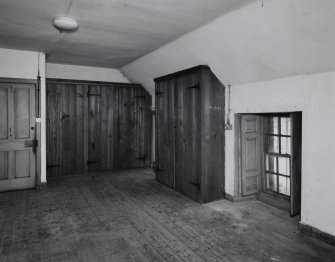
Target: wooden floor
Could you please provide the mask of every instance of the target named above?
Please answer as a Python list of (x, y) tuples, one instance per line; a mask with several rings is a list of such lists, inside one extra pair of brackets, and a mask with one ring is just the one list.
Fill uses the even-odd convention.
[(297, 232), (297, 219), (293, 219), (286, 213), (256, 201), (240, 203), (231, 203), (227, 201), (220, 201), (205, 205), (201, 205), (154, 181), (153, 173), (147, 169), (104, 173), (49, 181), (47, 190), (39, 192), (33, 191), (25, 191), (5, 193), (0, 194), (0, 214), (1, 240), (0, 261), (173, 261), (305, 261), (335, 261), (335, 248), (301, 233)]

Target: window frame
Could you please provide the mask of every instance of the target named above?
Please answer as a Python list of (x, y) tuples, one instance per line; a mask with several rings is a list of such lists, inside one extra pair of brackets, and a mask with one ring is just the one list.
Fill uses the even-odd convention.
[[(292, 151), (292, 147), (290, 154), (282, 154), (282, 146), (281, 137), (291, 138), (290, 143), (292, 143), (292, 123), (290, 125), (291, 127), (289, 135), (283, 135), (281, 131), (281, 118), (289, 118), (292, 122), (291, 116), (290, 114), (281, 114), (272, 114), (264, 115), (263, 121), (264, 125), (263, 136), (263, 172), (262, 178), (264, 182), (262, 183), (263, 187), (262, 191), (275, 197), (284, 199), (289, 201), (291, 197), (291, 170), (292, 161), (291, 157)], [(288, 169), (290, 173), (289, 175), (286, 175), (279, 173), (279, 157), (283, 157), (289, 159), (289, 165)], [(286, 188), (290, 195), (287, 195), (279, 192), (279, 177), (284, 177), (290, 180), (289, 188)], [(278, 153), (269, 151), (268, 149), (269, 145), (269, 137), (278, 137)], [(276, 172), (270, 171), (266, 168), (267, 162), (266, 156), (274, 156), (276, 163)], [(270, 133), (269, 123), (271, 118), (274, 118), (277, 117), (278, 125), (278, 134)], [(268, 174), (272, 174), (276, 176), (276, 191), (267, 188), (268, 180)]]

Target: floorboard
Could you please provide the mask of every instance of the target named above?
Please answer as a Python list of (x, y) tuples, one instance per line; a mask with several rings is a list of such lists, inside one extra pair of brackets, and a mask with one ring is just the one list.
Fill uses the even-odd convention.
[(156, 182), (150, 169), (135, 169), (126, 171), (106, 172), (68, 178), (59, 178), (48, 181), (48, 188), (43, 191), (19, 191), (0, 194), (0, 261), (170, 261), (295, 261), (335, 261), (335, 248), (301, 233), (298, 230), (298, 218), (291, 218), (288, 213), (256, 201), (232, 203), (225, 200), (203, 205), (199, 204)]

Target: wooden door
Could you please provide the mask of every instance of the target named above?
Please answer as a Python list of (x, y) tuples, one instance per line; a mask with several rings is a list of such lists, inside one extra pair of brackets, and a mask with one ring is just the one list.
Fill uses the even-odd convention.
[(255, 115), (242, 115), (241, 120), (241, 154), (242, 192), (242, 196), (246, 196), (258, 193), (260, 184), (261, 176), (261, 157), (260, 159), (261, 151), (261, 138), (260, 117)]
[(302, 138), (301, 134), (302, 130), (302, 113), (292, 113), (291, 116), (292, 129), (291, 134), (292, 134), (291, 145), (292, 152), (291, 159), (291, 181), (290, 212), (291, 216), (299, 215), (301, 207), (301, 142)]
[(0, 83), (0, 191), (32, 188), (35, 186), (36, 170), (36, 154), (35, 121), (35, 84), (11, 83)]
[(86, 96), (86, 86), (81, 84), (49, 82), (47, 84), (47, 168), (47, 178), (53, 177), (64, 176), (71, 174), (83, 174), (86, 169), (86, 163), (84, 149), (85, 140), (84, 123), (84, 110), (87, 110), (87, 106), (85, 106)]
[(87, 94), (88, 98), (88, 155), (87, 166), (89, 172), (97, 171), (101, 170), (101, 153), (102, 155), (101, 149), (102, 145), (101, 136), (101, 93), (100, 89), (101, 89), (99, 85), (89, 85)]
[(176, 189), (182, 193), (197, 201), (201, 201), (201, 156), (202, 152), (201, 147), (201, 99), (199, 80), (199, 75), (196, 73), (177, 78), (176, 82), (177, 106), (176, 144), (176, 152), (175, 156), (176, 166)]
[(158, 181), (170, 187), (175, 188), (175, 130), (176, 126), (175, 111), (175, 91), (174, 80), (168, 80), (156, 84), (156, 155), (155, 172), (157, 181)]

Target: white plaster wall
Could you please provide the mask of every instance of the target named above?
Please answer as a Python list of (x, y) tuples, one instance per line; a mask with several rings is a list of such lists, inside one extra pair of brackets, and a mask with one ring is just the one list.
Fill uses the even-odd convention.
[[(302, 111), (303, 120), (302, 127), (302, 199), (301, 222), (305, 224), (310, 225), (330, 234), (335, 235), (335, 205), (332, 200), (335, 198), (335, 192), (333, 188), (335, 184), (335, 144), (334, 140), (335, 120), (334, 114), (335, 96), (335, 72), (300, 76), (270, 81), (261, 82), (232, 86), (231, 91), (231, 100), (232, 114), (241, 113), (283, 112)], [(234, 131), (226, 131), (226, 192), (232, 195), (234, 194), (234, 176), (235, 172), (234, 145), (235, 141), (234, 136)], [(232, 120), (234, 125), (234, 117)]]
[(38, 63), (40, 68), (41, 84), (41, 182), (46, 182), (46, 121), (46, 117), (45, 112), (46, 108), (45, 101), (46, 94), (45, 89), (45, 55), (42, 53), (39, 54), (36, 52), (23, 51), (7, 49), (0, 48), (0, 77), (9, 78), (30, 79), (37, 80), (38, 70)]
[[(322, 72), (330, 72), (335, 70), (335, 54), (334, 50), (335, 42), (335, 0), (265, 0), (255, 2), (230, 13), (224, 15), (211, 23), (183, 36), (151, 53), (140, 58), (122, 67), (122, 71), (130, 81), (135, 81), (140, 83), (153, 93), (154, 87), (153, 78), (201, 64), (208, 64), (215, 74), (226, 84), (240, 84), (281, 78), (290, 76)], [(260, 2), (264, 2), (263, 8)]]
[(125, 83), (129, 83), (129, 80), (124, 76), (123, 76), (119, 70), (110, 68), (102, 68), (94, 67), (80, 66), (70, 65), (58, 64), (46, 63), (46, 72), (47, 78), (69, 79), (78, 80), (99, 81), (114, 82)]

